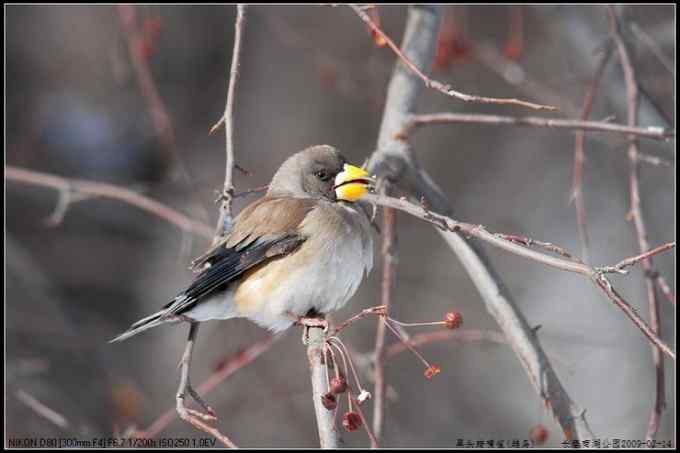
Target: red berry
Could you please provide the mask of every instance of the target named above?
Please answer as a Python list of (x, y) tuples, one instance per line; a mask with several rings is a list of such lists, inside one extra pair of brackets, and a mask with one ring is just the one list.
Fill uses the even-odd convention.
[(529, 437), (532, 442), (539, 445), (545, 443), (549, 436), (549, 432), (543, 424), (539, 424), (532, 427), (529, 434)]
[(362, 426), (362, 422), (361, 418), (358, 413), (354, 412), (348, 412), (343, 415), (342, 422), (344, 428), (349, 432), (355, 431)]
[(424, 374), (427, 379), (430, 380), (437, 374), (441, 373), (441, 369), (435, 365), (431, 365), (430, 367), (425, 370)]
[(331, 379), (330, 384), (330, 389), (331, 393), (336, 394), (340, 394), (344, 393), (347, 389), (347, 383), (344, 377), (340, 376)]
[(324, 407), (329, 410), (333, 410), (337, 408), (337, 400), (334, 394), (333, 394), (329, 392), (321, 396), (321, 400)]
[(452, 330), (460, 327), (463, 323), (463, 318), (461, 312), (447, 312), (445, 315), (444, 320), (447, 328)]

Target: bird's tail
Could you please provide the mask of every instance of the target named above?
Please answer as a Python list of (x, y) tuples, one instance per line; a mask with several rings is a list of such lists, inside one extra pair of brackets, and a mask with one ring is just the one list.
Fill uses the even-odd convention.
[(129, 329), (108, 342), (111, 343), (119, 342), (127, 339), (142, 332), (162, 324), (170, 320), (163, 316), (166, 314), (166, 310), (162, 310), (138, 321), (131, 325)]

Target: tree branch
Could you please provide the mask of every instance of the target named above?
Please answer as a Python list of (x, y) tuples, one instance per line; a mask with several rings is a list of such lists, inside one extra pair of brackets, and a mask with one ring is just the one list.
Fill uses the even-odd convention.
[[(537, 393), (548, 403), (568, 439), (589, 439), (594, 437), (586, 421), (584, 412), (573, 403), (561, 384), (538, 340), (484, 256), (482, 251), (456, 233), (439, 231), (461, 261), (480, 293), (488, 309), (497, 321), (524, 368)], [(394, 138), (406, 125), (415, 111), (416, 102), (422, 87), (421, 78), (401, 64), (397, 64), (390, 82), (376, 151), (371, 155), (368, 167), (370, 172), (405, 186), (419, 198), (423, 197), (429, 206), (448, 215), (451, 211), (449, 200), (419, 164), (412, 153), (409, 144)], [(421, 5), (410, 7), (401, 51), (416, 67), (427, 68), (433, 59), (440, 14), (438, 7)]]
[(151, 44), (145, 43), (138, 27), (136, 10), (134, 5), (125, 4), (118, 6), (119, 16), (127, 42), (129, 54), (139, 87), (141, 93), (146, 103), (156, 133), (161, 143), (175, 165), (180, 177), (186, 182), (190, 182), (190, 176), (177, 150), (174, 130), (170, 116), (156, 85), (148, 60), (148, 55), (144, 55), (143, 49)]
[[(675, 360), (675, 353), (659, 337), (636, 312), (612, 287), (605, 277), (606, 273), (620, 273), (621, 265), (593, 267), (580, 261), (558, 257), (539, 252), (520, 245), (515, 241), (506, 239), (507, 235), (490, 233), (481, 225), (475, 225), (457, 221), (433, 212), (410, 202), (403, 198), (400, 199), (372, 194), (368, 194), (363, 198), (369, 202), (386, 207), (394, 208), (408, 213), (436, 226), (445, 233), (445, 238), (449, 240), (454, 237), (459, 237), (457, 233), (463, 233), (467, 236), (474, 237), (504, 250), (554, 268), (583, 275), (594, 281), (614, 303), (616, 303), (641, 331), (668, 356)], [(626, 263), (642, 261), (651, 257), (652, 252), (623, 260)], [(674, 242), (656, 248), (652, 253), (657, 254), (675, 247)]]
[(446, 95), (463, 101), (467, 103), (489, 104), (502, 105), (512, 105), (519, 106), (536, 110), (557, 110), (557, 108), (552, 106), (538, 104), (517, 99), (497, 98), (493, 98), (466, 94), (455, 90), (449, 85), (432, 79), (425, 74), (419, 67), (428, 67), (430, 63), (429, 61), (422, 66), (415, 63), (403, 52), (399, 48), (391, 39), (370, 17), (365, 11), (365, 7), (350, 4), (350, 6), (355, 12), (369, 27), (374, 32), (382, 38), (404, 64), (423, 81), (426, 87), (434, 89)]
[[(381, 251), (382, 265), (381, 305), (385, 307), (385, 314), (389, 315), (393, 289), (395, 284), (396, 265), (397, 261), (396, 254), (396, 210), (387, 207), (383, 212), (383, 222), (381, 231), (382, 239), (382, 247)], [(377, 442), (381, 439), (385, 408), (386, 385), (385, 378), (385, 342), (386, 326), (382, 317), (378, 317), (377, 323), (374, 362), (375, 383), (374, 392), (373, 432), (377, 443), (372, 443), (371, 448), (378, 448)], [(385, 187), (386, 194), (389, 188)]]
[[(196, 390), (200, 396), (204, 396), (210, 392), (229, 377), (239, 370), (254, 362), (260, 355), (267, 351), (278, 341), (283, 337), (280, 335), (267, 337), (238, 352), (228, 359), (219, 364), (215, 372), (208, 377)], [(155, 437), (167, 428), (170, 423), (176, 419), (178, 415), (175, 407), (168, 409), (153, 422), (149, 427), (142, 431), (137, 433), (138, 437), (151, 438)]]
[(159, 202), (133, 191), (110, 184), (78, 179), (67, 178), (54, 175), (20, 168), (12, 166), (5, 166), (5, 179), (33, 185), (51, 188), (61, 192), (70, 192), (83, 196), (76, 199), (70, 198), (70, 204), (93, 197), (100, 197), (114, 199), (136, 207), (154, 215), (176, 226), (185, 232), (197, 234), (208, 239), (212, 237), (212, 229), (203, 223), (192, 220), (183, 214)]
[[(577, 218), (578, 229), (582, 247), (582, 259), (587, 262), (590, 261), (589, 254), (589, 239), (587, 229), (587, 214), (583, 192), (583, 167), (585, 155), (584, 145), (585, 139), (585, 130), (577, 130), (575, 139), (574, 160), (573, 180), (570, 199), (574, 202)], [(601, 78), (612, 53), (612, 47), (608, 45), (603, 55), (593, 78), (586, 91), (584, 98), (581, 114), (581, 120), (586, 121), (592, 111), (594, 98)]]
[(328, 381), (327, 366), (324, 351), (326, 347), (326, 337), (322, 328), (309, 328), (307, 339), (307, 353), (309, 362), (311, 379), (313, 400), (321, 448), (325, 449), (338, 448), (342, 446), (343, 442), (341, 437), (335, 425), (334, 412), (324, 407), (322, 401), (322, 397), (328, 390)]
[[(617, 48), (624, 76), (627, 94), (628, 126), (635, 127), (637, 123), (638, 107), (638, 86), (634, 67), (624, 41), (619, 32), (619, 26), (614, 6), (608, 6), (609, 29), (610, 33)], [(629, 186), (631, 205), (629, 215), (633, 223), (640, 252), (644, 255), (649, 249), (646, 226), (642, 211), (639, 181), (638, 146), (635, 138), (632, 134), (629, 138), (628, 154), (630, 165), (630, 173)], [(661, 417), (665, 404), (665, 381), (663, 359), (662, 354), (663, 348), (658, 345), (652, 348), (653, 359), (656, 376), (656, 390), (654, 407), (651, 414), (646, 435), (646, 440), (654, 440), (658, 431)], [(652, 332), (657, 336), (661, 336), (659, 317), (659, 310), (655, 282), (652, 276), (655, 272), (650, 253), (641, 260), (646, 273), (645, 284), (647, 292), (649, 313)]]
[(246, 5), (240, 4), (237, 7), (237, 14), (235, 24), (235, 31), (229, 82), (228, 84), (227, 95), (224, 114), (220, 119), (211, 129), (211, 133), (215, 131), (223, 122), (225, 126), (225, 151), (226, 157), (224, 186), (221, 196), (222, 202), (218, 221), (215, 232), (216, 241), (227, 233), (230, 229), (232, 214), (232, 202), (234, 197), (233, 172), (235, 164), (233, 137), (233, 114), (236, 95), (236, 85), (240, 76), (239, 68), (242, 43), (243, 30), (245, 26), (246, 16)]
[(668, 140), (675, 137), (675, 131), (668, 130), (661, 127), (652, 126), (643, 128), (604, 122), (576, 120), (570, 119), (553, 119), (537, 117), (516, 117), (480, 114), (470, 114), (448, 113), (441, 113), (414, 115), (398, 134), (398, 138), (407, 138), (414, 129), (426, 125), (448, 124), (457, 123), (472, 124), (505, 125), (539, 128), (547, 128), (568, 129), (580, 131), (597, 131), (631, 135), (658, 140)]

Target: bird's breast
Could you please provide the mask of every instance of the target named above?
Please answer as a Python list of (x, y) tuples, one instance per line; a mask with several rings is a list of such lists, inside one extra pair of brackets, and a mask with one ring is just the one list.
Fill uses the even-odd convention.
[(241, 280), (235, 292), (234, 301), (238, 313), (274, 330), (281, 330), (291, 323), (282, 320), (292, 320), (291, 314), (301, 316), (313, 308), (322, 313), (327, 313), (341, 308), (357, 290), (365, 274), (373, 267), (373, 247), (369, 223), (365, 215), (350, 208), (337, 206), (322, 206), (312, 211), (303, 222), (300, 229), (307, 239), (296, 251), (284, 257), (274, 259), (249, 271)]

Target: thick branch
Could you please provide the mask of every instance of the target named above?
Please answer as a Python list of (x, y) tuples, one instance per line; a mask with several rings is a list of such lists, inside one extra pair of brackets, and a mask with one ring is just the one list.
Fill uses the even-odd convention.
[[(488, 263), (482, 251), (473, 244), (455, 233), (441, 232), (448, 243), (459, 258), (478, 289), (488, 309), (498, 322), (539, 395), (548, 402), (567, 438), (589, 439), (594, 437), (585, 419), (584, 412), (575, 406), (561, 384), (539, 342), (526, 321), (514, 304), (499, 278)], [(402, 64), (397, 64), (390, 82), (376, 151), (372, 155), (369, 162), (370, 172), (406, 186), (419, 198), (423, 197), (435, 210), (447, 214), (451, 213), (450, 202), (413, 156), (409, 144), (394, 138), (406, 125), (415, 111), (416, 101), (423, 85), (420, 78)], [(434, 55), (439, 21), (439, 8), (432, 6), (415, 6), (410, 8), (401, 52), (418, 68), (428, 68)]]
[(320, 447), (324, 449), (339, 448), (342, 444), (342, 440), (338, 431), (335, 425), (334, 412), (325, 408), (322, 402), (322, 395), (328, 391), (327, 368), (324, 354), (326, 338), (322, 328), (309, 328), (307, 348), (307, 353), (309, 362), (311, 379), (313, 400), (320, 442)]

